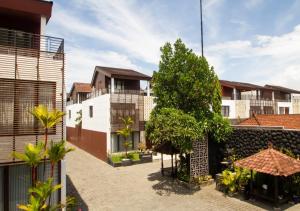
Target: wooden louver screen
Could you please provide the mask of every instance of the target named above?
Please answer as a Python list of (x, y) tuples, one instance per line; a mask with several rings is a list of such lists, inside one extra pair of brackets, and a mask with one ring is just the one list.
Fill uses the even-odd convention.
[[(50, 109), (56, 108), (56, 83), (54, 82), (29, 80), (9, 79), (0, 78), (0, 136), (6, 136), (31, 135), (35, 135), (43, 133), (43, 130), (40, 124), (29, 112), (36, 106), (42, 104), (46, 106)], [(55, 133), (55, 128), (53, 128), (48, 132)]]

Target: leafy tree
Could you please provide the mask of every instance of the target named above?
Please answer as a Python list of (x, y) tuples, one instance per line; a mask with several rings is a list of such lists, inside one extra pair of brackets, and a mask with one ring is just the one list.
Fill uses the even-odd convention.
[[(223, 135), (228, 131), (229, 123), (221, 117), (221, 90), (218, 78), (214, 71), (214, 68), (209, 65), (205, 58), (197, 55), (190, 49), (186, 47), (182, 41), (178, 39), (173, 46), (169, 43), (166, 43), (161, 49), (161, 59), (159, 65), (159, 71), (153, 73), (153, 89), (156, 105), (154, 113), (162, 108), (174, 108), (179, 109), (194, 116), (199, 123), (200, 121), (207, 131), (207, 132), (211, 132), (215, 140), (219, 141), (223, 139)], [(218, 133), (214, 132), (218, 129)]]
[(123, 145), (125, 149), (125, 157), (128, 158), (128, 148), (129, 148), (131, 144), (129, 139), (128, 139), (130, 136), (132, 132), (132, 126), (134, 122), (130, 116), (126, 117), (121, 119), (124, 125), (124, 128), (121, 129), (117, 131), (117, 134), (123, 136), (124, 138), (124, 139)]
[(190, 153), (192, 150), (192, 145), (194, 141), (203, 140), (205, 134), (203, 128), (192, 115), (187, 114), (180, 110), (172, 108), (162, 108), (157, 112), (151, 115), (150, 119), (146, 127), (146, 131), (147, 137), (151, 140), (154, 145), (158, 145), (165, 142), (170, 143), (179, 150), (181, 154), (186, 153)]
[(43, 150), (44, 146), (44, 144), (40, 142), (36, 145), (36, 146), (30, 143), (26, 145), (24, 152), (25, 153), (14, 152), (13, 151), (12, 156), (23, 161), (28, 165), (31, 167), (32, 185), (35, 186), (37, 178), (37, 172), (36, 170), (39, 164), (43, 158), (45, 154)]

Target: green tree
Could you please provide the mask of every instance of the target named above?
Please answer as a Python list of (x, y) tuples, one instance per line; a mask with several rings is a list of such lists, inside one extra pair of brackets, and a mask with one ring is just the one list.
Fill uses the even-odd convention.
[(125, 157), (128, 158), (128, 148), (129, 148), (131, 144), (129, 138), (132, 132), (132, 126), (134, 122), (130, 116), (126, 117), (121, 119), (124, 125), (125, 126), (121, 129), (117, 131), (117, 134), (123, 136), (124, 138), (123, 147), (124, 145), (125, 153)]
[(203, 139), (205, 135), (202, 125), (191, 115), (187, 114), (180, 110), (172, 108), (162, 108), (157, 112), (151, 115), (150, 119), (146, 127), (146, 131), (147, 137), (151, 140), (153, 145), (158, 145), (165, 142), (170, 143), (176, 148), (180, 151), (180, 154), (189, 153), (192, 151), (192, 146), (194, 141), (204, 140)]
[(35, 186), (37, 178), (37, 171), (36, 171), (39, 164), (43, 158), (45, 154), (43, 150), (44, 146), (44, 144), (40, 142), (36, 145), (36, 146), (30, 143), (25, 146), (25, 148), (24, 153), (14, 152), (12, 152), (12, 156), (24, 162), (29, 166), (31, 167), (32, 185), (33, 186)]
[[(216, 141), (221, 141), (229, 130), (229, 122), (221, 117), (221, 90), (218, 78), (214, 71), (214, 68), (209, 65), (205, 58), (197, 55), (190, 49), (186, 47), (184, 43), (179, 38), (172, 47), (171, 43), (166, 43), (161, 49), (161, 59), (159, 63), (159, 70), (153, 74), (153, 94), (154, 92), (156, 106), (153, 112), (154, 113), (162, 108), (174, 108), (179, 109), (186, 113), (190, 114), (195, 117), (197, 121), (201, 123), (207, 130), (206, 132), (211, 133)], [(218, 129), (218, 133), (214, 132)]]

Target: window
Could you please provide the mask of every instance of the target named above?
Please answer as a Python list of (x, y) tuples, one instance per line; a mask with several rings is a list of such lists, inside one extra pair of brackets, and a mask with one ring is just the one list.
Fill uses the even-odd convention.
[(93, 106), (89, 106), (89, 117), (92, 118), (93, 116)]
[(69, 110), (68, 113), (69, 119), (71, 119), (71, 110)]
[(229, 117), (230, 107), (228, 106), (222, 106), (222, 111), (221, 112), (224, 117)]
[(279, 114), (289, 114), (289, 107), (279, 107)]
[[(44, 130), (42, 126), (29, 112), (36, 106), (40, 104), (47, 106), (50, 110), (55, 108), (56, 101), (56, 83), (54, 82), (24, 80), (4, 79), (0, 79), (0, 136), (21, 135), (27, 135), (42, 134)], [(53, 128), (48, 131), (51, 133), (55, 132), (55, 128)]]

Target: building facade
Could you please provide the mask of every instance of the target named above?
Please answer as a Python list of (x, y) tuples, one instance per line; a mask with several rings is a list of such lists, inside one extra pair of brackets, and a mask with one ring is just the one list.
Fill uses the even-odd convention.
[[(108, 154), (123, 151), (123, 137), (117, 135), (117, 131), (123, 127), (122, 118), (130, 116), (133, 120), (131, 139), (131, 149), (137, 149), (139, 142), (145, 142), (145, 124), (153, 107), (153, 100), (149, 89), (151, 77), (129, 69), (125, 69), (105, 67), (96, 66), (91, 83), (92, 91), (89, 95), (87, 100), (80, 103), (71, 104), (67, 106), (67, 140), (92, 154), (97, 157), (103, 160), (107, 159)], [(147, 90), (141, 90), (140, 85), (141, 81), (147, 81)]]
[[(45, 1), (25, 0), (4, 0), (0, 2), (0, 117), (0, 210), (17, 210), (17, 204), (27, 204), (28, 196), (28, 189), (31, 185), (31, 172), (29, 168), (21, 162), (11, 157), (12, 152), (23, 152), (26, 144), (31, 143), (36, 144), (39, 140), (43, 140), (43, 129), (37, 121), (29, 112), (36, 106), (41, 104), (45, 105), (50, 109), (57, 109), (65, 111), (64, 68), (64, 40), (60, 38), (45, 36), (45, 27), (51, 16), (52, 8), (52, 2)], [(59, 124), (50, 130), (49, 140), (60, 140), (65, 139), (65, 125), (64, 120)], [(56, 169), (55, 176), (55, 182), (60, 183), (64, 183), (65, 179), (64, 168), (64, 162)], [(52, 200), (59, 201), (64, 200), (65, 197), (64, 190), (56, 194)]]
[(278, 86), (273, 86), (269, 85), (261, 86), (248, 83), (236, 82), (231, 81), (219, 80), (222, 88), (222, 115), (230, 119), (235, 120), (243, 119), (248, 118), (252, 116), (252, 114), (300, 114), (300, 91)]

